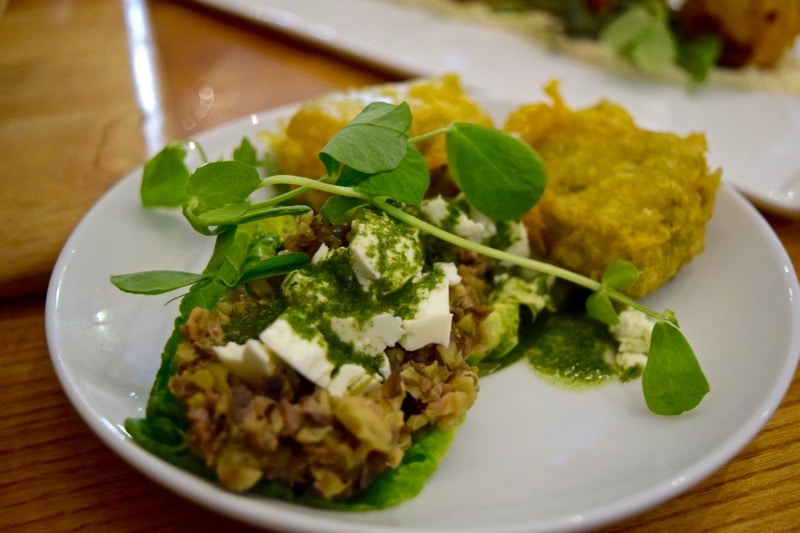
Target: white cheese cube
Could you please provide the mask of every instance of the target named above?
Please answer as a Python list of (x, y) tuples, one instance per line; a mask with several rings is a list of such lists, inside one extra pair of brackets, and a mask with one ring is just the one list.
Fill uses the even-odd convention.
[(498, 233), (494, 241), (500, 241), (490, 243), (496, 247), (504, 247), (506, 251), (514, 255), (529, 257), (531, 252), (527, 229), (524, 223), (520, 221), (504, 221), (498, 224)]
[(456, 234), (473, 242), (482, 243), (492, 237), (496, 234), (496, 227), (492, 220), (477, 212), (470, 216), (463, 212), (460, 212), (457, 218), (453, 230)]
[(609, 330), (620, 343), (615, 360), (616, 364), (626, 368), (646, 365), (652, 332), (656, 320), (635, 309), (628, 307), (619, 313), (619, 324), (609, 326)]
[(258, 341), (250, 338), (243, 346), (233, 342), (229, 342), (224, 346), (215, 346), (214, 350), (221, 362), (240, 378), (250, 383), (257, 383), (262, 377), (273, 375), (279, 367), (279, 361)]
[(322, 336), (318, 334), (312, 339), (308, 339), (298, 334), (293, 328), (290, 323), (283, 318), (278, 318), (260, 334), (260, 338), (263, 343), (284, 361), (309, 380), (322, 387), (327, 387), (331, 380), (331, 374), (335, 366), (327, 359), (327, 344)]
[(379, 293), (390, 293), (400, 288), (422, 269), (424, 259), (418, 231), (410, 228), (395, 220), (388, 215), (363, 208), (353, 223), (349, 237), (350, 241), (348, 248), (352, 268), (358, 281), (366, 291), (376, 286)]
[(415, 350), (430, 344), (437, 344), (448, 345), (450, 340), (452, 317), (449, 307), (449, 278), (442, 270), (436, 269), (426, 274), (426, 276), (435, 276), (439, 279), (432, 288), (428, 288), (425, 280), (418, 281), (420, 299), (413, 316), (403, 321), (403, 335), (399, 342), (407, 350)]
[(450, 204), (440, 195), (436, 196), (436, 197), (423, 201), (420, 207), (421, 212), (436, 226), (441, 226), (449, 215)]
[(329, 256), (330, 249), (326, 244), (322, 243), (311, 259), (311, 263), (314, 264), (319, 262), (325, 259)]
[(451, 202), (438, 195), (437, 197), (423, 201), (419, 208), (422, 214), (433, 224), (474, 242), (484, 243), (498, 232), (494, 222), (488, 217), (473, 208), (463, 199)]
[(330, 321), (332, 330), (342, 342), (349, 344), (359, 353), (376, 356), (383, 356), (386, 348), (397, 343), (403, 333), (402, 324), (402, 319), (387, 313), (382, 313), (373, 317), (365, 324), (359, 325), (354, 317), (332, 317)]
[(348, 394), (356, 394), (366, 392), (380, 386), (380, 381), (370, 374), (362, 367), (358, 365), (348, 363), (341, 366), (335, 374), (327, 388), (330, 394), (337, 396), (344, 396)]
[(461, 282), (461, 277), (458, 273), (457, 266), (453, 263), (438, 262), (434, 264), (434, 268), (438, 269), (444, 272), (447, 277), (449, 286), (455, 285)]

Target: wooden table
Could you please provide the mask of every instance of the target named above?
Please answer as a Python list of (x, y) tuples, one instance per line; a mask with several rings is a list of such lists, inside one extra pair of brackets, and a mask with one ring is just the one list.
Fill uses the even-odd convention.
[[(145, 531), (151, 529), (212, 530), (237, 524), (187, 501), (145, 478), (102, 444), (77, 415), (60, 386), (50, 362), (44, 332), (45, 289), (56, 256), (74, 226), (109, 187), (140, 164), (167, 139), (184, 137), (248, 113), (342, 88), (400, 79), (398, 72), (379, 71), (219, 13), (178, 2), (131, 0), (11, 0), (0, 18), (0, 242), (0, 323), (6, 336), (0, 347), (0, 495), (0, 529)], [(630, 530), (791, 530), (800, 524), (800, 385), (796, 376), (790, 391), (763, 431), (731, 462), (684, 495), (612, 528)], [(768, 216), (768, 220), (788, 250), (796, 269), (800, 269), (800, 223)], [(132, 68), (150, 62), (157, 77), (149, 80), (146, 69)], [(137, 26), (131, 20), (144, 16), (144, 23)]]

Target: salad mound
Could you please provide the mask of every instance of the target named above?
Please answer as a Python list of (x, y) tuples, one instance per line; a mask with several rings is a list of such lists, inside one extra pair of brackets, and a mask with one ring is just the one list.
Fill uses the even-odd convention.
[[(392, 288), (364, 291), (347, 256), (357, 236), (352, 227), (335, 226), (311, 213), (301, 216), (285, 239), (285, 251), (304, 251), (318, 258), (311, 264), (286, 276), (255, 281), (230, 291), (214, 309), (194, 308), (180, 329), (184, 339), (174, 354), (178, 369), (169, 381), (169, 389), (186, 409), (188, 421), (187, 440), (190, 447), (216, 475), (222, 486), (237, 492), (250, 489), (263, 478), (300, 490), (311, 490), (326, 498), (342, 499), (362, 491), (385, 469), (399, 467), (416, 431), (431, 426), (450, 429), (475, 401), (479, 387), (477, 374), (465, 361), (472, 339), (456, 328), (450, 335), (450, 306), (446, 293), (465, 293), (467, 288), (445, 291), (441, 316), (446, 322), (429, 343), (412, 328), (425, 326), (411, 320), (407, 333), (399, 316), (419, 302), (409, 292), (425, 293), (426, 277), (436, 276), (437, 269), (422, 265)], [(313, 327), (327, 345), (328, 359), (343, 360), (329, 376), (319, 370), (320, 362), (301, 344)], [(485, 296), (475, 294), (473, 298), (451, 298), (460, 315), (476, 316), (478, 304)], [(296, 337), (290, 344), (275, 338), (277, 325), (300, 319), (299, 325), (288, 326)], [(384, 269), (382, 281), (402, 265), (394, 264)], [(374, 216), (366, 209), (355, 222)], [(462, 284), (459, 275), (448, 284)]]
[[(209, 161), (190, 171), (182, 143), (169, 144), (144, 167), (141, 195), (145, 207), (180, 207), (192, 228), (216, 241), (203, 273), (160, 270), (110, 276), (117, 288), (135, 294), (163, 294), (186, 287), (172, 336), (167, 342), (143, 418), (126, 420), (125, 427), (137, 443), (169, 462), (217, 482), (233, 492), (247, 491), (323, 508), (354, 510), (382, 509), (415, 496), (435, 470), (458, 427), (478, 398), (481, 378), (526, 358), (559, 360), (628, 381), (640, 376), (646, 406), (657, 415), (677, 415), (697, 407), (710, 388), (673, 312), (652, 310), (622, 292), (637, 281), (640, 271), (624, 258), (612, 258), (597, 280), (535, 258), (523, 218), (545, 193), (547, 169), (540, 155), (524, 141), (483, 123), (486, 116), (461, 90), (455, 78), (447, 77), (398, 88), (396, 94), (428, 95), (419, 113), (431, 123), (412, 138), (413, 114), (407, 102), (372, 101), (321, 145), (317, 156), (324, 175), (298, 176), (277, 168), (245, 138), (227, 160)], [(284, 130), (266, 137), (284, 148), (305, 139), (301, 132)], [(318, 209), (297, 201), (314, 191)], [(267, 199), (256, 200), (254, 192), (267, 187), (274, 191)], [(328, 137), (309, 126), (309, 137)], [(286, 162), (304, 152), (289, 149)], [(479, 122), (458, 121), (462, 113)]]

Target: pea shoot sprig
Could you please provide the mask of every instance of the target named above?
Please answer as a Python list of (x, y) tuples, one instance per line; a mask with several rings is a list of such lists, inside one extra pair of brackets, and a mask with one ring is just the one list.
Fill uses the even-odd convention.
[[(255, 150), (246, 138), (234, 152), (232, 160), (207, 162), (191, 173), (185, 164), (184, 144), (171, 144), (150, 160), (144, 168), (141, 196), (145, 207), (180, 207), (195, 231), (222, 238), (235, 226), (260, 219), (306, 212), (311, 208), (287, 202), (312, 188), (330, 194), (320, 213), (333, 222), (345, 222), (356, 209), (370, 205), (436, 238), (483, 255), (565, 280), (593, 291), (585, 304), (588, 314), (610, 325), (619, 322), (616, 306), (630, 306), (655, 319), (647, 362), (641, 379), (644, 397), (648, 408), (656, 414), (677, 415), (695, 408), (709, 390), (708, 382), (672, 311), (657, 312), (621, 292), (636, 281), (640, 273), (630, 261), (613, 260), (598, 281), (543, 261), (520, 256), (469, 241), (410, 214), (403, 206), (421, 204), (431, 183), (425, 160), (415, 144), (430, 137), (444, 136), (450, 174), (471, 205), (485, 215), (497, 221), (518, 219), (540, 200), (546, 181), (546, 171), (537, 153), (525, 143), (494, 128), (459, 121), (417, 137), (409, 136), (413, 116), (408, 105), (376, 102), (369, 105), (331, 139), (319, 154), (328, 174), (320, 180), (283, 174), (261, 177)], [(202, 274), (162, 270), (112, 276), (111, 281), (123, 291), (141, 294), (162, 294), (215, 276), (228, 286), (271, 275), (285, 273), (305, 264), (309, 260), (303, 253), (268, 255), (236, 271), (207, 271)], [(275, 186), (292, 186), (288, 191), (257, 202), (250, 200), (256, 190)]]

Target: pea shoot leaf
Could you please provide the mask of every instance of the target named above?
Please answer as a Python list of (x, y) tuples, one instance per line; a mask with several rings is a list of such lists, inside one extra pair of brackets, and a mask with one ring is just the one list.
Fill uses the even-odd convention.
[(611, 261), (607, 266), (601, 277), (601, 282), (606, 286), (615, 289), (622, 289), (633, 285), (637, 280), (641, 273), (631, 262), (618, 258)]
[(258, 163), (257, 151), (250, 141), (246, 137), (242, 139), (240, 144), (233, 152), (233, 159), (255, 167)]
[(250, 206), (249, 201), (242, 201), (226, 204), (221, 207), (203, 212), (197, 217), (198, 222), (202, 223), (209, 226), (228, 224), (246, 214)]
[(472, 205), (482, 213), (497, 221), (518, 219), (537, 203), (545, 187), (546, 173), (544, 165), (536, 152), (527, 144), (496, 129), (476, 124), (460, 122), (452, 124), (446, 135), (446, 149), (451, 175)]
[(653, 328), (647, 363), (642, 376), (642, 386), (646, 403), (651, 412), (662, 415), (679, 415), (696, 407), (710, 390), (708, 382), (690, 345), (680, 330), (668, 322), (658, 321)]
[(411, 145), (396, 168), (375, 174), (364, 174), (346, 167), (336, 184), (351, 187), (376, 197), (388, 197), (407, 204), (417, 205), (423, 200), (430, 184), (430, 178), (425, 159), (419, 150)]
[(338, 175), (341, 164), (360, 172), (371, 174), (390, 170), (398, 166), (405, 156), (408, 146), (408, 134), (412, 119), (410, 108), (405, 102), (397, 106), (383, 102), (372, 102), (363, 111), (334, 135), (320, 152), (319, 156), (331, 176)]
[(125, 292), (136, 294), (153, 295), (166, 293), (176, 289), (181, 288), (194, 284), (204, 277), (203, 275), (188, 272), (164, 270), (156, 270), (154, 271), (149, 271), (118, 275), (111, 275), (111, 281), (116, 287)]
[(619, 318), (615, 309), (608, 295), (605, 291), (599, 291), (593, 293), (587, 298), (585, 306), (589, 315), (609, 325), (615, 325), (619, 323)]
[(269, 257), (247, 267), (242, 273), (237, 283), (245, 283), (257, 279), (275, 275), (288, 273), (308, 263), (309, 259), (308, 254), (297, 252), (293, 252)]
[(335, 224), (344, 224), (350, 219), (354, 211), (368, 204), (365, 200), (355, 198), (339, 196), (331, 196), (326, 200), (321, 209), (321, 214), (327, 219)]
[(189, 179), (190, 172), (184, 162), (185, 150), (181, 144), (170, 144), (150, 159), (144, 166), (140, 191), (141, 203), (146, 207), (181, 207), (188, 199), (186, 190)]
[(187, 188), (187, 193), (195, 205), (193, 212), (197, 215), (224, 207), (228, 204), (238, 204), (246, 200), (262, 183), (257, 169), (250, 165), (239, 161), (219, 161), (205, 164), (197, 169), (191, 176)]

